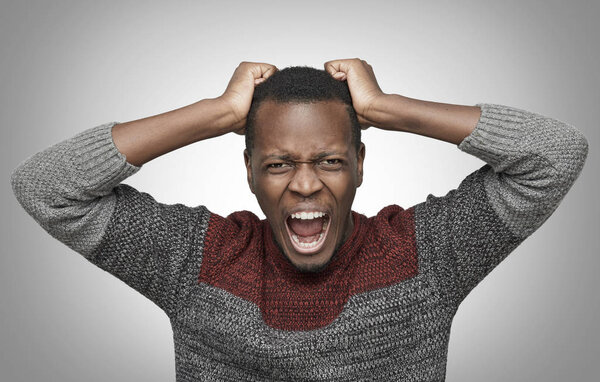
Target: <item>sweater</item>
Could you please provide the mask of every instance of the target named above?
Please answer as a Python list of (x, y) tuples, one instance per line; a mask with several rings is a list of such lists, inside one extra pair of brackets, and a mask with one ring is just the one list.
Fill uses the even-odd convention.
[(12, 172), (11, 185), (19, 203), (49, 234), (151, 300), (168, 315), (173, 331), (177, 381), (444, 381), (451, 322), (461, 302), (480, 281), (550, 217), (580, 174), (588, 153), (588, 143), (583, 134), (571, 125), (527, 111), (501, 105), (479, 104), (482, 113), (474, 131), (456, 147), (486, 162), (443, 196), (428, 195), (425, 201), (408, 208), (390, 204), (371, 217), (352, 211), (355, 229), (321, 273), (300, 273), (289, 263), (275, 243), (268, 222), (245, 210), (223, 217), (211, 212), (204, 205), (165, 204), (123, 182), (142, 168), (128, 163), (112, 141), (112, 128), (118, 121), (92, 127), (29, 157)]

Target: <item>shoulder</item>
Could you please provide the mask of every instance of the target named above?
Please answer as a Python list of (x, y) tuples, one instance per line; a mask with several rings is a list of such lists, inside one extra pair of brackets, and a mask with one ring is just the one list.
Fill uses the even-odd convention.
[(262, 237), (263, 227), (265, 220), (262, 220), (252, 212), (248, 211), (237, 211), (225, 217), (210, 211), (209, 220), (204, 247), (204, 252), (236, 252), (247, 245), (256, 238)]
[(410, 256), (414, 256), (416, 252), (415, 235), (414, 207), (406, 209), (398, 205), (393, 204), (383, 208), (374, 216), (367, 218), (362, 215), (362, 222), (365, 226), (365, 233), (364, 237), (368, 246), (376, 245), (385, 248), (388, 253), (397, 255), (403, 251), (405, 255), (410, 252)]
[(361, 248), (356, 268), (358, 276), (356, 290), (363, 291), (396, 284), (417, 275), (419, 271), (414, 225), (414, 208), (405, 209), (397, 205), (390, 205), (383, 208), (374, 216), (368, 218), (360, 214), (362, 228), (360, 228), (361, 233)]
[(237, 211), (224, 217), (213, 212), (209, 212), (208, 236), (222, 237), (224, 238), (234, 236), (259, 230), (262, 225), (261, 219), (256, 215), (250, 211), (243, 210), (245, 211)]
[(239, 258), (254, 259), (262, 253), (264, 225), (267, 220), (262, 220), (251, 211), (237, 211), (225, 217), (211, 212), (203, 249), (203, 258), (200, 273), (200, 280), (211, 284), (223, 276), (223, 272), (230, 272), (233, 265), (239, 262)]
[(390, 232), (400, 232), (404, 234), (414, 232), (414, 206), (407, 209), (395, 204), (391, 204), (383, 208), (374, 216), (366, 219), (366, 223), (371, 227), (379, 231)]

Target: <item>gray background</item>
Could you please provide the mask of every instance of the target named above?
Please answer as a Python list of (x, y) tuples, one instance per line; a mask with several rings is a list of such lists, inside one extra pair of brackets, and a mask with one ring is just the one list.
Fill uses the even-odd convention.
[[(220, 96), (240, 61), (263, 61), (279, 66), (306, 65), (320, 68), (330, 59), (359, 57), (371, 63), (383, 91), (433, 101), (472, 105), (481, 102), (506, 104), (547, 115), (577, 126), (589, 139), (590, 151), (583, 172), (552, 217), (505, 260), (465, 299), (454, 320), (450, 341), (447, 381), (586, 381), (599, 380), (600, 301), (598, 295), (599, 247), (598, 160), (600, 108), (599, 1), (465, 1), (443, 2), (342, 1), (165, 2), (37, 1), (3, 1), (0, 10), (0, 118), (2, 129), (2, 254), (0, 261), (0, 381), (173, 381), (175, 373), (172, 333), (167, 316), (151, 302), (47, 234), (16, 202), (9, 184), (9, 173), (24, 159), (87, 128), (110, 121), (123, 122), (165, 112), (207, 98)], [(363, 134), (366, 145), (365, 182), (358, 192), (353, 209), (371, 215), (392, 202), (407, 208), (424, 200), (427, 194), (443, 195), (484, 163), (447, 143), (412, 134), (381, 131), (371, 128)], [(242, 137), (231, 134), (182, 148), (146, 164), (140, 172), (124, 181), (166, 203), (203, 204), (221, 215), (247, 208), (263, 217), (245, 182)]]

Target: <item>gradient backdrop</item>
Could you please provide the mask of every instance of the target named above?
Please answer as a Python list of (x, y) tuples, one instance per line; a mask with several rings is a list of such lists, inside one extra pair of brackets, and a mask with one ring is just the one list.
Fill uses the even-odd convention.
[[(596, 1), (421, 1), (292, 1), (176, 1), (157, 3), (146, 1), (2, 1), (0, 8), (0, 118), (2, 129), (2, 254), (0, 258), (0, 381), (175, 381), (173, 337), (167, 316), (149, 300), (47, 234), (17, 203), (9, 183), (10, 172), (24, 159), (89, 127), (112, 121), (124, 122), (172, 110), (202, 99), (220, 96), (240, 61), (263, 61), (281, 68), (298, 64), (322, 68), (325, 60), (358, 57), (371, 63), (383, 91), (431, 101), (472, 105), (481, 102), (506, 104), (557, 118), (579, 127), (590, 141), (590, 154), (581, 175), (551, 218), (520, 246), (467, 297), (455, 317), (450, 340), (447, 381), (592, 381), (600, 378), (599, 218), (598, 187), (599, 183), (600, 59), (600, 2)], [(444, 195), (484, 162), (445, 142), (412, 134), (381, 131), (372, 128), (363, 133), (366, 146), (365, 182), (358, 192), (353, 209), (371, 216), (385, 205), (396, 203), (406, 208), (425, 200), (427, 194)], [(165, 203), (203, 204), (221, 215), (245, 208), (263, 216), (246, 183), (242, 156), (243, 137), (233, 134), (197, 143), (157, 158), (125, 182)]]

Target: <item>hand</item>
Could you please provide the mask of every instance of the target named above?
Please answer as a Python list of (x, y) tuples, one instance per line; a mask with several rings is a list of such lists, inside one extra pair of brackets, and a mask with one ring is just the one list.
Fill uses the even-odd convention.
[(245, 132), (246, 118), (251, 105), (254, 89), (259, 84), (263, 82), (278, 70), (273, 64), (248, 62), (244, 61), (239, 64), (232, 76), (224, 93), (219, 98), (230, 108), (232, 117), (231, 130), (238, 134), (243, 135)]
[(366, 129), (371, 126), (377, 126), (376, 118), (374, 116), (374, 105), (385, 95), (380, 88), (375, 77), (372, 66), (365, 61), (358, 58), (352, 59), (341, 59), (329, 61), (324, 64), (325, 70), (334, 78), (341, 81), (347, 80), (354, 108), (357, 114), (358, 120), (362, 129)]

